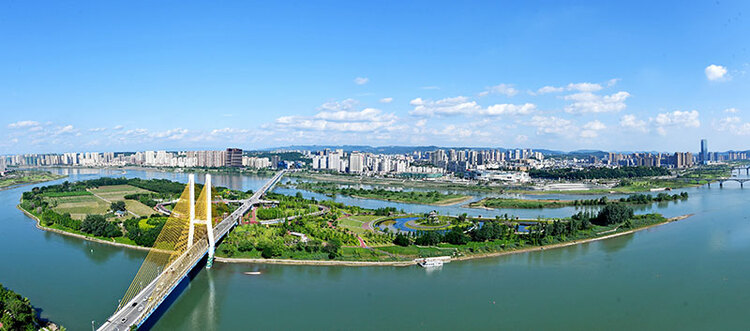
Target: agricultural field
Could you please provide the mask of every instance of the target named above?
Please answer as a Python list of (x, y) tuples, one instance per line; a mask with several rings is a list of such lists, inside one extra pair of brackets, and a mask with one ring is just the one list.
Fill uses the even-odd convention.
[(79, 191), (59, 193), (51, 193), (45, 194), (45, 200), (50, 203), (54, 211), (61, 214), (70, 213), (73, 219), (83, 220), (87, 214), (105, 214), (109, 211), (111, 202), (120, 201), (124, 201), (126, 205), (127, 210), (139, 216), (146, 216), (155, 213), (153, 209), (135, 200), (127, 200), (123, 197), (128, 194), (143, 193), (149, 193), (149, 191), (128, 185), (114, 185), (110, 186), (104, 186), (86, 191)]
[(90, 194), (90, 195), (65, 196), (63, 197), (49, 197), (45, 198), (55, 212), (62, 214), (69, 213), (73, 219), (82, 220), (86, 217), (87, 214), (104, 214), (109, 210), (110, 204)]

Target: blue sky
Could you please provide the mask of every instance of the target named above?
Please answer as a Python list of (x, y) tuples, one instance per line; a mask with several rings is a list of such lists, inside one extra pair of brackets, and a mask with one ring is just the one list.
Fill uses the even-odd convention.
[(203, 2), (64, 1), (38, 2), (17, 1), (0, 3), (0, 131), (0, 153), (224, 148), (232, 145), (248, 149), (304, 144), (430, 145), (622, 150), (697, 151), (700, 138), (708, 138), (712, 150), (749, 149), (750, 125), (749, 1), (606, 2), (407, 2)]

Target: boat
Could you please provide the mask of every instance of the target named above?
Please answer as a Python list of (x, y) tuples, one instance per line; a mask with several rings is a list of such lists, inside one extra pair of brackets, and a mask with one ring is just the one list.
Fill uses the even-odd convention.
[(259, 271), (252, 271), (250, 272), (243, 272), (243, 274), (248, 275), (259, 275), (262, 273)]
[(426, 268), (430, 268), (439, 267), (443, 266), (443, 261), (438, 259), (422, 259), (421, 261), (417, 262), (421, 267)]

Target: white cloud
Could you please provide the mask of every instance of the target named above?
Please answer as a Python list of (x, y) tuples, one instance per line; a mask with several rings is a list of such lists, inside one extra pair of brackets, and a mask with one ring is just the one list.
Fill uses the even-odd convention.
[(427, 119), (421, 119), (416, 122), (415, 126), (420, 127), (424, 127), (426, 125), (427, 121)]
[(354, 79), (354, 83), (358, 85), (363, 85), (369, 82), (369, 78), (365, 77), (357, 77)]
[(705, 74), (708, 80), (713, 81), (719, 81), (725, 79), (727, 72), (727, 71), (726, 67), (718, 65), (712, 64), (705, 68)]
[(312, 131), (362, 132), (370, 132), (383, 129), (388, 130), (393, 129), (397, 119), (397, 116), (391, 113), (384, 113), (380, 110), (372, 108), (366, 108), (362, 110), (350, 110), (357, 101), (348, 99), (341, 102), (336, 102), (328, 103), (320, 107), (321, 111), (312, 117), (306, 116), (284, 116), (277, 118), (274, 124), (279, 128)]
[(688, 127), (693, 127), (695, 128), (700, 127), (699, 112), (695, 110), (689, 111), (684, 111), (676, 110), (672, 112), (661, 113), (656, 116), (652, 121), (659, 127), (675, 126)]
[(186, 129), (178, 128), (157, 132), (150, 134), (151, 137), (156, 138), (171, 140), (179, 140), (184, 139), (189, 130)]
[(9, 124), (8, 123), (8, 128), (21, 128), (28, 127), (39, 126), (39, 122), (35, 121), (27, 120), (23, 121), (20, 121)]
[(484, 109), (475, 101), (469, 100), (469, 98), (462, 96), (446, 98), (435, 101), (418, 98), (411, 100), (410, 103), (414, 108), (409, 114), (419, 116), (444, 116), (467, 115), (497, 116), (502, 115), (526, 115), (531, 113), (536, 110), (536, 105), (530, 103), (520, 104), (495, 104)]
[(606, 125), (601, 122), (597, 120), (588, 122), (583, 125), (583, 129), (580, 133), (581, 138), (589, 139), (598, 137), (598, 131), (606, 129)]
[(75, 131), (73, 126), (71, 125), (65, 125), (67, 126), (59, 127), (58, 129), (55, 133), (55, 135), (65, 134), (68, 133), (72, 133)]
[(106, 128), (102, 127), (98, 128), (92, 128), (87, 131), (94, 132), (102, 132), (106, 130)]
[(329, 110), (333, 111), (344, 110), (352, 110), (358, 104), (357, 100), (349, 98), (342, 101), (335, 101), (327, 102), (317, 108), (320, 110)]
[(384, 97), (386, 98), (381, 98), (379, 101), (379, 102), (384, 103), (390, 103), (394, 100), (393, 99), (392, 97)]
[(511, 97), (517, 94), (518, 94), (519, 91), (512, 86), (514, 85), (508, 84), (498, 84), (500, 85), (493, 86), (484, 91), (479, 93), (480, 96), (485, 96), (492, 93), (505, 95)]
[(252, 131), (247, 129), (243, 129), (231, 128), (228, 127), (224, 128), (211, 130), (210, 135), (216, 136), (214, 135), (233, 134), (244, 134), (252, 132)]
[(724, 131), (729, 132), (736, 135), (750, 135), (750, 123), (742, 121), (739, 117), (733, 116), (722, 118), (718, 123), (714, 123), (714, 127), (719, 131)]
[[(596, 92), (601, 90), (605, 87), (601, 85), (603, 84), (586, 82), (582, 82), (580, 83), (570, 83), (566, 86), (561, 87), (553, 86), (545, 86), (539, 89), (534, 92), (529, 92), (529, 94), (534, 95), (539, 95), (553, 93), (559, 93), (565, 91), (589, 92), (587, 93)], [(606, 82), (606, 87), (611, 87), (617, 84), (620, 79), (611, 79)]]
[(631, 95), (627, 92), (621, 91), (613, 94), (601, 96), (588, 92), (577, 93), (565, 96), (564, 99), (573, 101), (573, 103), (566, 106), (565, 111), (569, 113), (593, 113), (616, 112), (623, 110), (626, 108), (625, 100)]
[(380, 110), (372, 108), (366, 108), (360, 111), (322, 111), (315, 115), (314, 118), (330, 121), (339, 122), (352, 122), (375, 121), (388, 121), (393, 120), (397, 117), (392, 114), (383, 114)]
[(541, 88), (539, 88), (536, 92), (536, 94), (540, 94), (557, 93), (561, 92), (565, 89), (563, 87), (545, 86)]
[(113, 127), (113, 130), (120, 130), (124, 128), (122, 125), (117, 125)]
[(470, 114), (480, 110), (482, 108), (474, 101), (469, 101), (465, 96), (457, 96), (459, 97), (446, 98), (435, 101), (418, 98), (411, 100), (409, 104), (415, 107), (410, 113), (411, 115), (422, 116), (445, 115), (449, 115)]
[(515, 137), (515, 141), (518, 143), (523, 143), (527, 141), (528, 141), (528, 136), (524, 135), (520, 134), (522, 135), (518, 135)]
[(532, 113), (536, 109), (536, 105), (530, 103), (526, 103), (522, 105), (508, 104), (497, 104), (490, 106), (486, 109), (480, 110), (479, 113), (483, 115), (497, 116), (500, 115), (526, 115)]
[(724, 113), (728, 113), (733, 114), (737, 113), (740, 111), (736, 108), (728, 108), (724, 110)]
[(571, 121), (561, 118), (553, 116), (537, 116), (539, 115), (533, 117), (526, 123), (530, 126), (537, 127), (537, 134), (546, 134), (550, 133), (559, 134), (564, 134), (568, 135), (574, 132), (575, 128)]
[(581, 83), (572, 83), (568, 84), (567, 89), (567, 90), (571, 91), (588, 92), (595, 92), (600, 90), (603, 88), (600, 84), (594, 83), (583, 82)]
[(620, 126), (624, 128), (644, 132), (648, 131), (647, 124), (644, 120), (639, 120), (633, 114), (628, 114), (621, 117), (620, 122)]
[(437, 86), (424, 86), (422, 87), (421, 88), (421, 89), (426, 90), (438, 90), (441, 88)]
[(606, 125), (605, 125), (601, 122), (597, 120), (593, 120), (595, 121), (591, 121), (583, 125), (583, 128), (589, 130), (593, 130), (597, 131), (606, 129)]

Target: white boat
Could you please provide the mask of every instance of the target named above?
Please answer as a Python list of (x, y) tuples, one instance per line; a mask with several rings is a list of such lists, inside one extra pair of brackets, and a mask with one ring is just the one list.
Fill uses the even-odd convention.
[(243, 274), (248, 275), (259, 275), (262, 273), (259, 271), (253, 271), (251, 272), (243, 272)]
[(421, 267), (425, 268), (429, 268), (440, 267), (443, 265), (443, 261), (438, 259), (424, 259), (418, 262), (418, 263)]

